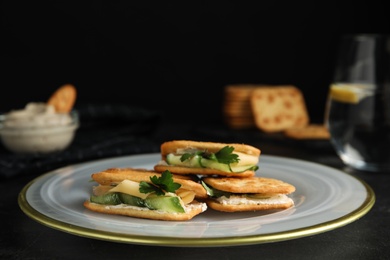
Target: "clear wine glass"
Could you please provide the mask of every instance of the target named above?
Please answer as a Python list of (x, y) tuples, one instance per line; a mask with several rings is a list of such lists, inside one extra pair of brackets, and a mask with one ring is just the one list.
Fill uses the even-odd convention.
[(330, 85), (325, 117), (325, 121), (331, 136), (331, 142), (337, 153), (345, 164), (355, 169), (369, 171), (390, 171), (390, 165), (390, 43), (389, 36), (378, 34), (355, 34), (343, 36), (340, 43), (334, 75)]

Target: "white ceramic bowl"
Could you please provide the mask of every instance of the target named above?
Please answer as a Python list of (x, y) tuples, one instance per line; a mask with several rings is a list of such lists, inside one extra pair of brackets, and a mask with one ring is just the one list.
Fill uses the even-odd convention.
[(79, 119), (77, 111), (72, 111), (70, 114), (72, 119), (70, 124), (55, 126), (39, 126), (13, 127), (5, 126), (6, 115), (0, 115), (0, 134), (3, 145), (9, 150), (15, 153), (32, 154), (48, 153), (65, 150), (70, 145), (74, 138), (76, 130), (79, 126)]

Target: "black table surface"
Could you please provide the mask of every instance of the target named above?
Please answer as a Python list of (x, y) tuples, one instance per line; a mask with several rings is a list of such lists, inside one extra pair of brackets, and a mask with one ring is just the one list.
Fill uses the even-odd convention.
[[(18, 204), (17, 198), (23, 187), (29, 182), (45, 172), (36, 171), (29, 174), (19, 174), (15, 176), (5, 178), (0, 182), (1, 194), (0, 198), (1, 216), (0, 259), (198, 259), (237, 259), (241, 258), (254, 259), (390, 259), (390, 197), (389, 193), (390, 185), (390, 172), (374, 173), (356, 171), (344, 166), (332, 148), (329, 141), (320, 140), (302, 141), (288, 139), (279, 134), (266, 134), (254, 129), (248, 130), (233, 130), (219, 124), (196, 125), (186, 124), (162, 124), (147, 135), (139, 137), (139, 141), (133, 143), (138, 147), (131, 151), (124, 149), (118, 155), (137, 153), (158, 153), (160, 142), (177, 139), (186, 139), (191, 140), (246, 143), (260, 148), (263, 155), (275, 155), (313, 162), (335, 168), (357, 177), (366, 182), (375, 192), (376, 202), (370, 211), (362, 217), (344, 226), (318, 234), (290, 240), (250, 245), (207, 247), (191, 247), (157, 246), (115, 242), (93, 239), (71, 234), (54, 229), (41, 224), (24, 214)], [(80, 139), (90, 138), (81, 132), (76, 135), (75, 143), (80, 145)], [(6, 151), (1, 151), (0, 157), (9, 156)], [(147, 145), (141, 150), (144, 141)], [(114, 156), (111, 152), (106, 156)]]

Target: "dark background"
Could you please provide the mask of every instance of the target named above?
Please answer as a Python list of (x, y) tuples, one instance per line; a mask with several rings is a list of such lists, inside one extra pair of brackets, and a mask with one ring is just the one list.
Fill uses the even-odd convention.
[(331, 79), (334, 60), (340, 35), (347, 33), (389, 33), (390, 16), (384, 2), (363, 1), (344, 4), (339, 1), (333, 4), (328, 1), (309, 1), (302, 5), (296, 1), (189, 1), (173, 2), (161, 1), (1, 1), (1, 42), (0, 111), (21, 108), (30, 101), (45, 101), (61, 84), (72, 83), (78, 88), (77, 106), (84, 104), (115, 103), (161, 111), (166, 116), (166, 120), (198, 121), (203, 123), (220, 121), (224, 86), (231, 84), (294, 84), (303, 91), (312, 122), (322, 122), (328, 86)]

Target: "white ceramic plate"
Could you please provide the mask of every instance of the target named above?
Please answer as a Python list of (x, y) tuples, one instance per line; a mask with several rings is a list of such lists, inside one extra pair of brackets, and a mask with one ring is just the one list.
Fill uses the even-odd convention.
[(111, 167), (128, 167), (153, 169), (154, 164), (160, 159), (160, 154), (143, 154), (101, 160), (69, 166), (45, 174), (28, 183), (19, 194), (18, 203), (25, 214), (42, 224), (61, 231), (84, 237), (126, 243), (150, 245), (199, 247), (245, 245), (272, 242), (298, 238), (324, 232), (341, 227), (362, 217), (371, 209), (375, 202), (375, 195), (372, 189), (363, 181), (336, 169), (305, 161), (273, 156), (262, 155), (256, 175), (279, 179), (294, 185), (297, 189), (291, 196), (295, 203), (294, 207), (286, 210), (232, 213), (218, 212), (210, 209), (188, 221), (177, 222), (140, 219), (129, 217), (103, 214), (89, 211), (83, 207), (83, 202), (89, 198), (94, 183), (90, 181), (91, 174)]

